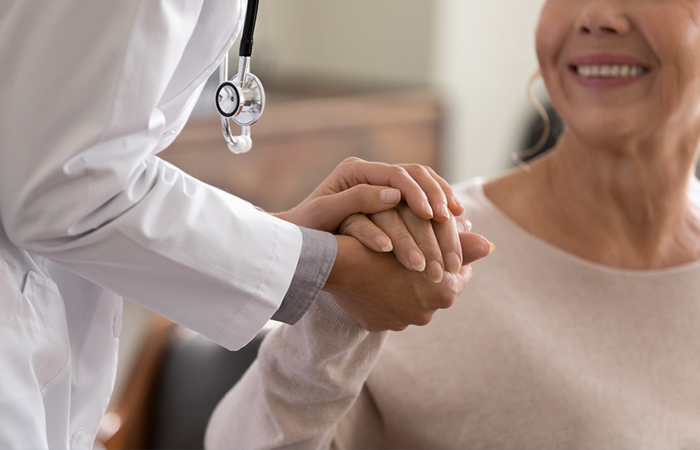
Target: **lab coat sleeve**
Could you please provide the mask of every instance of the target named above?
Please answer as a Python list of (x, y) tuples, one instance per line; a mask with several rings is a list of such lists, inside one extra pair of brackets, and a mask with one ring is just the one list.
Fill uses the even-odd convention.
[[(205, 437), (205, 448), (210, 449), (319, 449), (334, 448), (337, 427), (359, 398), (368, 376), (382, 349), (388, 333), (368, 333), (336, 304), (330, 295), (323, 293), (306, 314), (295, 326), (281, 326), (270, 333), (262, 343), (257, 359), (243, 377), (217, 406), (210, 420)], [(383, 436), (374, 436), (380, 443)]]
[[(203, 334), (232, 350), (247, 343), (278, 308), (293, 277), (302, 244), (300, 228), (272, 217), (244, 201), (193, 178), (154, 155), (168, 134), (172, 134), (158, 105), (168, 102), (163, 97), (195, 26), (201, 0), (103, 1), (95, 2), (73, 1), (41, 2), (19, 0), (1, 2), (0, 15), (0, 219), (5, 232), (14, 245), (57, 262), (77, 274), (116, 293)], [(242, 2), (233, 0), (234, 14)]]

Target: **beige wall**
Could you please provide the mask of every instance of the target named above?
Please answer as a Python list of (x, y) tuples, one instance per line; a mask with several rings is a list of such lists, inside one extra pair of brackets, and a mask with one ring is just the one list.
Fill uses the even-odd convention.
[(445, 174), (451, 182), (474, 176), (494, 176), (510, 165), (510, 155), (520, 141), (526, 115), (534, 112), (526, 100), (525, 88), (528, 80), (537, 69), (534, 47), (534, 31), (543, 0), (493, 0), (483, 1), (441, 0), (434, 3), (437, 9), (435, 33), (433, 85), (441, 92), (446, 103), (448, 114), (445, 142), (449, 169)]
[(267, 0), (261, 3), (254, 53), (253, 68), (268, 86), (305, 85), (349, 85), (364, 89), (396, 89), (416, 87), (434, 89), (444, 99), (448, 114), (445, 132), (445, 152), (443, 173), (451, 182), (477, 175), (494, 176), (510, 165), (509, 155), (519, 141), (525, 114), (533, 112), (525, 100), (525, 85), (531, 74), (535, 72), (534, 31), (542, 0)]
[(263, 71), (268, 70), (272, 80), (292, 80), (303, 83), (316, 82), (325, 83), (329, 82), (355, 84), (367, 86), (427, 86), (431, 72), (429, 62), (433, 45), (435, 4), (427, 0), (265, 0), (260, 3), (254, 50), (255, 64), (263, 64)]

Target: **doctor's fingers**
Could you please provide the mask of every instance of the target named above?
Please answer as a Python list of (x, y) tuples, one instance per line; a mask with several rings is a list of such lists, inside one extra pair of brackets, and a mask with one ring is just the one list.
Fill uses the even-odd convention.
[(356, 213), (371, 214), (393, 208), (401, 201), (401, 195), (400, 190), (383, 186), (376, 186), (365, 184), (359, 184), (342, 191), (309, 199), (296, 208), (297, 224), (311, 228), (326, 231), (335, 232), (346, 218)]
[(464, 209), (451, 186), (430, 167), (417, 164), (400, 164), (421, 187), (430, 200), (431, 205), (434, 211), (434, 220), (440, 223), (444, 223), (450, 220), (451, 215), (459, 216), (464, 213)]
[[(434, 178), (421, 175), (418, 180), (414, 179), (407, 169), (398, 165), (393, 165), (376, 162), (368, 162), (351, 156), (338, 165), (327, 181), (336, 184), (331, 187), (339, 192), (358, 184), (368, 184), (394, 187), (400, 190), (404, 199), (415, 214), (424, 219), (431, 219), (435, 216), (440, 217), (447, 209), (446, 197), (439, 184)], [(411, 170), (417, 175), (420, 171), (414, 165), (409, 165)], [(447, 220), (446, 216), (443, 221)]]

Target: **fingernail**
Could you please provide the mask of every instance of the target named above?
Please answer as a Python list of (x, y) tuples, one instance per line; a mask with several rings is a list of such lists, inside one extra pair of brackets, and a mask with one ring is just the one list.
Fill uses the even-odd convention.
[(431, 281), (435, 283), (440, 283), (443, 278), (443, 269), (438, 262), (433, 261), (428, 264), (426, 272)]
[(460, 207), (463, 208), (463, 206), (462, 204), (457, 197), (458, 196), (453, 196), (452, 199), (455, 204)]
[(471, 231), (472, 227), (472, 226), (471, 222), (467, 219), (463, 218), (458, 218), (457, 221), (459, 229), (460, 232), (467, 233)]
[(495, 251), (496, 247), (493, 243), (489, 242), (489, 251), (487, 255), (489, 255)]
[(376, 236), (375, 241), (376, 245), (384, 252), (390, 252), (393, 250), (393, 246), (391, 240), (388, 238), (384, 236)]
[(440, 215), (444, 217), (449, 219), (450, 217), (449, 211), (446, 204), (440, 204), (438, 208)]
[(425, 211), (426, 211), (428, 215), (432, 218), (433, 216), (433, 211), (429, 203), (426, 201), (424, 204)]
[(393, 189), (389, 188), (381, 191), (380, 195), (381, 199), (384, 203), (391, 204), (398, 203), (401, 199), (401, 192), (397, 189)]
[(425, 269), (426, 265), (425, 260), (419, 252), (415, 250), (411, 250), (408, 255), (408, 260), (411, 265), (416, 271), (421, 272)]
[(459, 273), (461, 266), (460, 257), (455, 253), (453, 252), (446, 255), (444, 259), (445, 265), (446, 270), (454, 274)]

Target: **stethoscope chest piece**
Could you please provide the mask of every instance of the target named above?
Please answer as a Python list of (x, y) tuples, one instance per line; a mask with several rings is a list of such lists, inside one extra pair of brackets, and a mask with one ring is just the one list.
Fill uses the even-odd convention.
[(238, 74), (229, 81), (225, 81), (218, 87), (216, 95), (216, 106), (218, 110), (223, 117), (230, 118), (236, 123), (241, 126), (249, 126), (256, 122), (260, 117), (264, 111), (265, 99), (265, 93), (261, 81), (253, 74), (249, 73), (245, 76), (246, 82), (240, 83)]
[(219, 85), (216, 94), (216, 106), (220, 114), (224, 117), (229, 118), (234, 116), (242, 110), (244, 104), (242, 101), (242, 96), (240, 90), (240, 88), (233, 83), (228, 81), (225, 81)]

